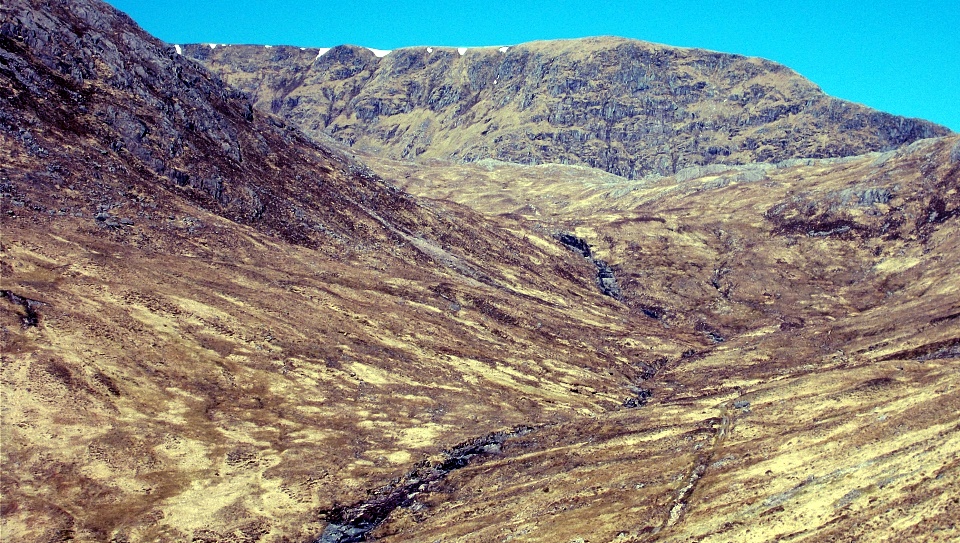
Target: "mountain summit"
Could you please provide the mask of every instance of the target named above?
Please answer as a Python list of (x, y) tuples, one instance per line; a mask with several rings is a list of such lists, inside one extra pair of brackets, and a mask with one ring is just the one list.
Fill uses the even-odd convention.
[(629, 178), (672, 173), (689, 166), (722, 163), (776, 162), (795, 157), (816, 158), (839, 157), (886, 150), (920, 139), (949, 134), (949, 130), (925, 121), (898, 117), (825, 95), (817, 86), (784, 66), (762, 59), (609, 37), (527, 43), (509, 47), (460, 48), (420, 47), (397, 49), (384, 56), (362, 47), (342, 46), (326, 50), (286, 47), (190, 45), (182, 48), (183, 54), (198, 60), (249, 95), (258, 106), (289, 119), (310, 134), (325, 133), (358, 150), (390, 158), (412, 160), (438, 158), (469, 162), (487, 158), (524, 164), (557, 163), (586, 165)]

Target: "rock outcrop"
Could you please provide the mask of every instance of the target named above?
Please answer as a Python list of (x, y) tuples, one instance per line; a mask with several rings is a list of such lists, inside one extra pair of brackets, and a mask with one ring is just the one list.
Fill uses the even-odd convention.
[(189, 45), (182, 48), (183, 54), (199, 61), (248, 94), (259, 108), (281, 115), (314, 136), (329, 135), (354, 148), (383, 157), (408, 160), (440, 158), (469, 162), (487, 158), (526, 164), (558, 163), (587, 165), (629, 178), (672, 173), (693, 165), (774, 162), (797, 157), (841, 157), (894, 148), (918, 139), (944, 135), (950, 131), (925, 121), (894, 116), (825, 95), (818, 87), (785, 66), (763, 59), (607, 37), (528, 43), (510, 47), (470, 48), (414, 47), (395, 50), (382, 58), (362, 47), (340, 46), (327, 50), (287, 47)]
[(579, 254), (594, 265), (597, 269), (596, 284), (600, 291), (604, 294), (618, 300), (622, 298), (622, 293), (617, 282), (613, 269), (604, 260), (592, 257), (591, 250), (589, 244), (584, 240), (568, 233), (559, 233), (555, 236), (558, 241), (571, 250)]
[[(257, 112), (239, 91), (223, 85), (218, 78), (136, 27), (126, 15), (92, 3), (38, 2), (5, 4), (1, 32), (0, 127), (8, 154), (4, 171), (31, 170), (25, 178), (12, 179), (9, 172), (3, 179), (15, 202), (67, 214), (86, 214), (106, 226), (121, 226), (121, 218), (110, 215), (117, 208), (147, 216), (162, 216), (166, 202), (181, 197), (222, 216), (298, 244), (341, 248), (359, 241), (354, 234), (363, 227), (379, 242), (393, 243), (380, 222), (380, 215), (401, 217), (416, 205), (335, 149), (314, 142), (278, 118)], [(46, 186), (66, 187), (70, 190), (48, 191)]]

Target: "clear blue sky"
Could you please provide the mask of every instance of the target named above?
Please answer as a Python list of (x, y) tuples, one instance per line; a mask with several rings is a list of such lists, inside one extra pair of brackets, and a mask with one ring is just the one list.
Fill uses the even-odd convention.
[(614, 35), (679, 46), (695, 47), (767, 58), (793, 68), (832, 95), (900, 115), (928, 119), (960, 132), (960, 0), (869, 1), (803, 1), (747, 0), (609, 1), (569, 0), (440, 2), (435, 0), (369, 2), (354, 0), (109, 0), (111, 4), (127, 13), (150, 33), (170, 43), (210, 42), (328, 47), (346, 43), (382, 49), (421, 45), (454, 46), (509, 45), (535, 40)]

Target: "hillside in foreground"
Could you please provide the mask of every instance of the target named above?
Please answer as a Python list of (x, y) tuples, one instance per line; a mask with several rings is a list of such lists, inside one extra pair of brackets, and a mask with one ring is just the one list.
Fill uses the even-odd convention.
[(639, 362), (655, 355), (679, 357), (692, 337), (639, 333), (630, 316), (593, 286), (592, 267), (549, 237), (514, 222), (493, 223), (459, 206), (415, 199), (388, 185), (335, 150), (313, 143), (275, 117), (257, 112), (200, 68), (138, 30), (126, 17), (97, 2), (61, 3), (17, 3), (3, 34), (3, 285), (3, 533), (6, 540), (159, 541), (250, 539), (306, 541), (323, 531), (322, 511), (361, 500), (367, 492), (466, 441), (524, 425), (541, 426), (618, 408), (631, 393)]

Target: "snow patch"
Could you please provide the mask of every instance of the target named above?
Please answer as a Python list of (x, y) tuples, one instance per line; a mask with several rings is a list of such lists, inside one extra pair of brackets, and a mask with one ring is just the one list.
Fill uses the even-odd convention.
[(174, 45), (176, 52), (178, 55), (182, 55), (182, 49), (180, 45)]
[(505, 46), (501, 47), (497, 50), (501, 53), (506, 53), (509, 49), (509, 47)]
[(265, 45), (264, 47), (267, 49), (269, 49), (273, 47), (272, 45)]
[(332, 48), (320, 48), (318, 51), (318, 53), (316, 59), (318, 59), (329, 51)]
[(426, 49), (428, 53), (432, 53), (433, 52), (433, 48), (431, 47), (427, 47), (427, 49)]
[(371, 48), (366, 48), (369, 50), (378, 58), (382, 58), (388, 55), (391, 51), (392, 50), (382, 50)]
[(208, 44), (208, 45), (211, 50), (216, 49), (217, 45), (218, 44), (212, 43)]
[(464, 55), (468, 48), (466, 47), (459, 47), (457, 50), (460, 56)]

